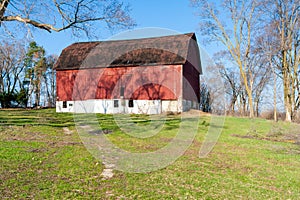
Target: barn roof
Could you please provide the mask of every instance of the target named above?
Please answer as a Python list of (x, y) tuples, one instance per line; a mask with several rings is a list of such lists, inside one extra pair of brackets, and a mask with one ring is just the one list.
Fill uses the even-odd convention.
[[(65, 48), (62, 52), (55, 66), (56, 70), (74, 69), (78, 69), (104, 67), (134, 66), (149, 65), (159, 65), (182, 64), (186, 64), (188, 53), (191, 43), (196, 43), (197, 51), (199, 50), (196, 41), (196, 37), (194, 33), (188, 33), (186, 34), (174, 35), (158, 37), (124, 40), (96, 41), (98, 42), (85, 42), (75, 43)], [(199, 52), (196, 53), (199, 57)]]

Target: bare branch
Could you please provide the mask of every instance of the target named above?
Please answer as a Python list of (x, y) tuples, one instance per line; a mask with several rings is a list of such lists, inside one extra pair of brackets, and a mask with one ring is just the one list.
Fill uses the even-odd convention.
[(2, 0), (0, 3), (0, 18), (2, 18), (6, 10), (8, 5), (10, 2), (10, 0)]
[(8, 0), (3, 0), (0, 5), (0, 23), (14, 22), (18, 22), (27, 26), (45, 30), (49, 32), (53, 31), (58, 32), (69, 29), (81, 30), (86, 33), (89, 33), (89, 29), (97, 22), (101, 22), (109, 27), (129, 28), (135, 25), (128, 13), (129, 13), (128, 7), (125, 6), (117, 0), (98, 1), (96, 0), (80, 0), (76, 1), (62, 0), (54, 0), (45, 2), (36, 0), (30, 1), (23, 1), (13, 4)]

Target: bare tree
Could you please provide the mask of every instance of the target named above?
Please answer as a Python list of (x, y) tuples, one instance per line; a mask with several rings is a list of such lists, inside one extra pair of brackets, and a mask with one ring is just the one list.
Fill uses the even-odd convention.
[(231, 57), (228, 52), (229, 51), (220, 51), (214, 55), (214, 59), (216, 64), (216, 67), (222, 78), (224, 82), (225, 90), (226, 93), (229, 97), (229, 106), (227, 109), (229, 113), (229, 114), (234, 115), (236, 111), (236, 104), (238, 103), (238, 99), (240, 95), (241, 89), (241, 81), (240, 79), (238, 70), (236, 70), (236, 68), (230, 64), (232, 61)]
[(5, 43), (0, 44), (0, 94), (1, 98), (0, 99), (1, 107), (11, 107), (13, 102), (17, 103), (16, 102), (19, 89), (22, 83), (21, 79), (24, 74), (24, 67), (23, 63), (25, 56), (25, 50), (21, 45), (17, 43), (11, 44), (7, 42), (3, 42)]
[(270, 21), (268, 23), (268, 34), (274, 38), (273, 52), (271, 53), (274, 55), (272, 59), (274, 63), (274, 66), (277, 66), (279, 76), (282, 80), (283, 86), (284, 102), (286, 117), (286, 121), (291, 121), (299, 108), (300, 104), (299, 66), (300, 62), (300, 21), (299, 23), (300, 1), (298, 0), (278, 0), (274, 1), (266, 0), (265, 7), (268, 12), (270, 17)]
[(253, 85), (253, 90), (254, 104), (255, 116), (257, 117), (259, 116), (260, 104), (262, 100), (262, 94), (267, 85), (270, 83), (271, 75), (271, 68), (268, 67), (270, 66), (265, 66), (264, 63), (260, 63), (258, 62), (256, 66), (257, 66), (256, 70), (253, 73), (254, 84)]
[(46, 96), (44, 99), (44, 106), (51, 107), (55, 107), (56, 95), (56, 72), (54, 68), (55, 61), (59, 58), (55, 55), (51, 55), (47, 57), (46, 58), (46, 69), (45, 73), (43, 73), (44, 88)]
[[(194, 6), (202, 8), (199, 12), (201, 17), (200, 28), (201, 32), (207, 36), (208, 41), (216, 41), (222, 43), (230, 54), (239, 70), (240, 76), (243, 82), (243, 86), (247, 94), (250, 114), (250, 117), (254, 117), (253, 98), (252, 94), (253, 88), (253, 82), (249, 62), (251, 57), (252, 49), (253, 32), (255, 31), (255, 22), (257, 19), (256, 11), (259, 4), (254, 0), (225, 0), (222, 5), (216, 6), (206, 0), (191, 0)], [(228, 14), (228, 19), (227, 24), (222, 21), (220, 14)]]
[(131, 27), (135, 24), (129, 15), (129, 9), (128, 5), (125, 5), (117, 0), (101, 0), (103, 1), (93, 0), (33, 0), (29, 1), (25, 0), (16, 1), (12, 0), (0, 0), (0, 24), (5, 27), (8, 27), (9, 22), (16, 22), (30, 28), (33, 27), (51, 32), (53, 31), (58, 32), (68, 29), (72, 29), (73, 33), (77, 34), (81, 31), (85, 32), (86, 35), (91, 36), (89, 35), (95, 31), (90, 30), (98, 22), (103, 22), (107, 27), (111, 28), (115, 27), (120, 28), (127, 28)]
[[(248, 96), (243, 85), (243, 80), (241, 80), (239, 75), (239, 71), (236, 67), (231, 64), (233, 61), (230, 55), (227, 51), (220, 51), (213, 57), (216, 63), (222, 78), (223, 78), (226, 92), (230, 99), (229, 104), (228, 112), (235, 115), (237, 107), (239, 109), (239, 113), (244, 116), (249, 113), (248, 100)], [(261, 53), (265, 53), (257, 51), (258, 47), (256, 45), (253, 47), (253, 52), (249, 61), (249, 72), (247, 73), (248, 79), (251, 83), (253, 88), (252, 93), (255, 113), (254, 113), (256, 117), (258, 117), (260, 104), (262, 100), (262, 93), (266, 87), (266, 85), (269, 83), (271, 72), (270, 68), (266, 64)]]
[(266, 78), (269, 79), (269, 83), (273, 82), (272, 83), (273, 87), (273, 112), (274, 121), (277, 121), (277, 76), (278, 78), (277, 70), (275, 66), (276, 55), (278, 52), (280, 47), (276, 44), (278, 44), (278, 38), (275, 33), (274, 35), (272, 26), (267, 26), (262, 34), (256, 38), (255, 47), (255, 53), (259, 59), (259, 61), (262, 65), (267, 70), (269, 71)]
[(299, 51), (300, 45), (299, 38), (300, 34), (299, 30), (300, 26), (299, 21), (300, 1), (277, 0), (276, 3), (276, 10), (278, 14), (278, 19), (276, 20), (277, 28), (279, 34), (281, 39), (280, 44), (281, 60), (279, 68), (282, 73), (284, 92), (284, 97), (286, 117), (286, 121), (291, 121), (295, 112), (299, 106), (299, 95), (300, 97), (299, 88), (299, 63), (300, 56)]

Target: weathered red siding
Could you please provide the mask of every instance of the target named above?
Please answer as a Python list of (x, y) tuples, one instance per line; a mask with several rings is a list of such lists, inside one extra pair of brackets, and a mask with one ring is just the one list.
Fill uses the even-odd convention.
[[(100, 68), (76, 70), (57, 70), (57, 92), (58, 100), (62, 101), (96, 99), (110, 99), (114, 98), (118, 99), (122, 96), (126, 99), (148, 99), (175, 100), (182, 96), (182, 85), (181, 81), (182, 71), (182, 65), (166, 65), (162, 66), (147, 66), (125, 67), (104, 68)], [(124, 90), (124, 94), (122, 94), (122, 90)]]

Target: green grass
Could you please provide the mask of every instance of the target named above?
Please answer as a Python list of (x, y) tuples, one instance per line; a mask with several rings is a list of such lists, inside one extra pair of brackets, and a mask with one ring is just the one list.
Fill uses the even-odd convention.
[[(104, 179), (100, 176), (105, 167), (87, 151), (76, 131), (73, 114), (57, 113), (52, 108), (44, 110), (0, 110), (0, 197), (11, 199), (130, 199), (300, 199), (300, 138), (299, 125), (280, 122), (276, 123), (261, 119), (254, 119), (227, 117), (224, 126), (222, 134), (212, 152), (205, 158), (198, 158), (199, 150), (209, 127), (210, 117), (206, 116), (200, 118), (198, 132), (192, 144), (183, 155), (172, 164), (163, 169), (147, 173), (130, 173), (115, 171), (112, 179)], [(117, 125), (112, 115), (104, 115), (96, 114), (97, 120), (94, 125), (100, 124), (103, 129), (110, 131), (107, 137), (111, 142), (123, 149), (132, 152), (145, 152), (154, 151), (169, 143), (176, 134), (180, 125), (180, 116), (167, 116), (163, 126), (155, 126), (161, 132), (153, 137), (145, 138), (136, 138), (124, 133)], [(131, 122), (141, 127), (149, 125), (151, 117), (143, 115), (130, 115)], [(121, 117), (117, 119), (125, 123), (129, 120)], [(71, 132), (65, 132), (66, 126)], [(159, 118), (153, 119), (159, 122)]]

